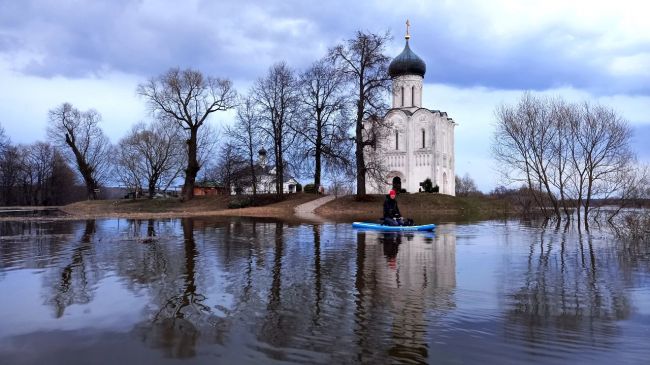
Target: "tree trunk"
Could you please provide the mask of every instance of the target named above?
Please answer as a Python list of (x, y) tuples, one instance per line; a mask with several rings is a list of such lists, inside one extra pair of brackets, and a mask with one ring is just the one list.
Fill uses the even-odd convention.
[(182, 200), (186, 201), (191, 200), (194, 196), (194, 190), (195, 180), (197, 175), (200, 168), (197, 158), (197, 127), (193, 127), (190, 131), (190, 137), (187, 142), (188, 146), (188, 164), (185, 170), (186, 174), (182, 192)]
[(283, 189), (284, 167), (282, 151), (283, 146), (282, 145), (282, 141), (283, 135), (278, 135), (280, 136), (276, 136), (276, 144), (275, 148), (276, 162), (276, 195), (281, 196), (283, 195)]
[(322, 122), (318, 121), (316, 141), (315, 148), (315, 164), (314, 179), (314, 183), (317, 188), (321, 185), (321, 166), (322, 134), (322, 130), (321, 123)]
[(254, 161), (252, 152), (251, 154), (250, 152), (249, 158), (250, 170), (251, 174), (252, 184), (253, 195), (255, 196), (257, 192), (257, 182), (256, 178)]
[(96, 200), (97, 196), (95, 190), (97, 188), (97, 184), (92, 175), (92, 169), (86, 162), (83, 156), (75, 144), (70, 135), (66, 134), (66, 144), (71, 148), (76, 159), (79, 171), (81, 174), (86, 186), (88, 199), (92, 200)]
[(150, 179), (148, 186), (148, 198), (152, 200), (155, 194), (156, 180), (152, 178), (153, 179)]
[(363, 151), (364, 153), (363, 128), (363, 103), (362, 99), (363, 91), (363, 85), (361, 82), (360, 99), (358, 100), (357, 111), (357, 116), (355, 136), (356, 141), (355, 152), (357, 175), (357, 196), (366, 196), (366, 169)]

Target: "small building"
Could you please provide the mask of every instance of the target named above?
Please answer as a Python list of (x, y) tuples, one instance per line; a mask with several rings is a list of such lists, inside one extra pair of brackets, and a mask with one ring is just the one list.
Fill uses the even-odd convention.
[[(255, 167), (256, 188), (256, 192), (262, 194), (271, 194), (276, 193), (276, 168), (267, 165), (267, 153), (265, 149), (261, 149), (259, 152), (258, 162)], [(242, 181), (249, 181), (243, 183), (239, 186), (232, 186), (230, 193), (233, 195), (238, 194), (253, 194), (253, 187), (250, 181), (250, 173), (248, 167), (240, 172), (241, 175), (249, 177), (248, 179), (242, 179)], [(299, 183), (294, 177), (285, 174), (282, 185), (283, 193), (287, 194), (296, 193)]]
[(215, 183), (207, 182), (201, 183), (196, 183), (193, 190), (194, 196), (206, 196), (225, 195), (229, 195), (229, 190), (227, 187), (219, 185)]

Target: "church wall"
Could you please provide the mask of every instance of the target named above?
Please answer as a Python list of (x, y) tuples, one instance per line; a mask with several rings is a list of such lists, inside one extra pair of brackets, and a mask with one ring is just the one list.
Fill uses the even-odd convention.
[[(393, 83), (392, 108), (401, 108), (422, 107), (422, 94), (423, 78), (416, 75), (408, 75), (406, 76), (401, 76), (394, 79)], [(405, 93), (402, 100), (402, 90)]]

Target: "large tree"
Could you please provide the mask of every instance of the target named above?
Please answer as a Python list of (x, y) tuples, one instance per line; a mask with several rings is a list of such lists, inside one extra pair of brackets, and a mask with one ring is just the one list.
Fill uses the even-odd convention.
[(236, 93), (230, 80), (206, 76), (199, 71), (190, 69), (181, 70), (177, 68), (173, 68), (162, 75), (152, 78), (145, 83), (139, 85), (137, 90), (140, 95), (146, 98), (152, 112), (160, 116), (164, 116), (171, 119), (187, 132), (187, 165), (185, 169), (185, 181), (183, 186), (182, 195), (184, 200), (192, 199), (196, 177), (201, 167), (199, 159), (199, 131), (205, 124), (211, 114), (218, 111), (224, 111), (235, 107)]
[(341, 167), (346, 167), (350, 162), (350, 144), (349, 131), (354, 123), (349, 117), (349, 90), (346, 90), (346, 75), (327, 60), (320, 60), (307, 69), (300, 77), (300, 95), (301, 111), (308, 117), (296, 129), (304, 141), (302, 151), (305, 161), (310, 161), (313, 156), (313, 170), (314, 184), (317, 186), (321, 185), (321, 179), (324, 162), (329, 170)]
[(252, 191), (253, 195), (257, 195), (257, 179), (255, 165), (255, 158), (256, 150), (262, 145), (262, 140), (260, 118), (255, 107), (255, 101), (249, 96), (241, 99), (237, 108), (236, 121), (234, 125), (226, 128), (226, 133), (232, 143), (231, 147), (237, 149), (240, 154), (246, 156), (249, 179), (252, 185)]
[(99, 126), (101, 115), (93, 109), (84, 112), (75, 108), (69, 103), (63, 103), (58, 107), (49, 111), (48, 135), (53, 144), (59, 147), (61, 151), (66, 151), (65, 155), (71, 164), (75, 165), (86, 186), (88, 199), (97, 199), (97, 191), (105, 178), (111, 162), (111, 147), (110, 142)]
[(251, 91), (251, 96), (255, 101), (259, 114), (261, 128), (272, 142), (275, 162), (276, 179), (275, 184), (276, 194), (283, 195), (283, 184), (286, 166), (285, 157), (287, 152), (291, 147), (296, 138), (292, 124), (297, 122), (298, 102), (298, 83), (293, 71), (289, 68), (285, 62), (280, 62), (270, 67), (267, 75), (257, 80)]
[(369, 147), (375, 146), (377, 142), (376, 133), (364, 133), (364, 121), (372, 127), (377, 124), (381, 124), (388, 107), (386, 101), (390, 83), (387, 70), (390, 58), (384, 54), (387, 42), (391, 39), (388, 34), (382, 35), (358, 31), (355, 37), (329, 50), (329, 57), (345, 75), (354, 94), (355, 112), (354, 120), (355, 130), (354, 134), (357, 184), (357, 195), (366, 195), (366, 175), (368, 171), (368, 165), (365, 160), (364, 150)]

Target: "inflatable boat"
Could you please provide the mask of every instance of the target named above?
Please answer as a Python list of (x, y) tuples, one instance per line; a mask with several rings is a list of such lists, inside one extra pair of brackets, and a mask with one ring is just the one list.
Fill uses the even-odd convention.
[(376, 223), (364, 222), (354, 222), (352, 225), (353, 228), (362, 229), (369, 229), (374, 230), (395, 232), (406, 231), (433, 231), (437, 225), (433, 224), (421, 225), (407, 226), (392, 226), (384, 225)]

